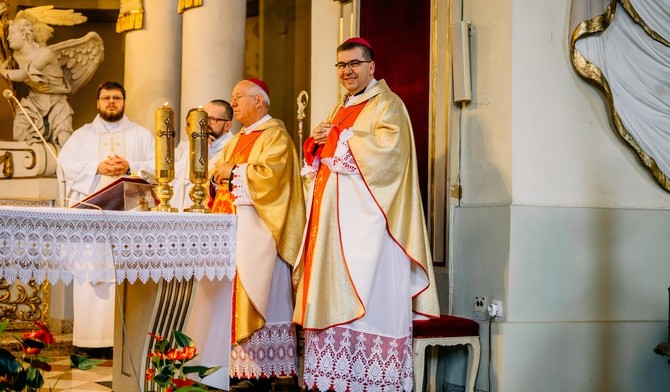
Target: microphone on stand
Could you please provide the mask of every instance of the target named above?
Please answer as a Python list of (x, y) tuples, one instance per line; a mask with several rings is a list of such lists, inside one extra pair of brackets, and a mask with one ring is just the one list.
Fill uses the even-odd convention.
[(65, 174), (61, 164), (56, 154), (52, 149), (30, 117), (12, 91), (8, 89), (5, 89), (2, 94), (7, 99), (13, 99), (18, 107), (28, 120), (33, 129), (44, 144), (46, 150), (48, 150), (51, 155), (55, 160), (58, 170), (61, 172), (56, 174), (59, 179), (59, 203), (60, 207), (66, 207), (65, 182)]

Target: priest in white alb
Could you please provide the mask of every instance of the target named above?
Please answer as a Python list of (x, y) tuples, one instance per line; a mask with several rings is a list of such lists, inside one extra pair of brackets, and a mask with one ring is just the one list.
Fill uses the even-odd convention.
[[(66, 184), (66, 195), (69, 205), (72, 205), (124, 175), (145, 171), (151, 173), (155, 172), (155, 143), (153, 133), (128, 119), (124, 114), (124, 108), (126, 93), (122, 85), (116, 82), (105, 82), (97, 88), (97, 106), (99, 113), (93, 121), (76, 130), (67, 141), (59, 153), (59, 160)], [(82, 348), (100, 348), (113, 346), (114, 315), (115, 294), (114, 282), (95, 282), (87, 281), (80, 284), (75, 281), (73, 288), (74, 322), (73, 331), (73, 345)]]
[(412, 374), (412, 319), (440, 316), (418, 182), (414, 142), (410, 120), (404, 104), (385, 82), (374, 78), (375, 65), (371, 45), (362, 38), (351, 38), (338, 47), (336, 68), (341, 82), (347, 91), (345, 98), (336, 104), (328, 118), (313, 129), (304, 146), (305, 165), (302, 172), (308, 190), (307, 224), (300, 254), (296, 260), (293, 277), (296, 291), (295, 323), (301, 325), (305, 332), (304, 382), (307, 389), (346, 391), (411, 391), (413, 387)]
[[(234, 384), (230, 390), (238, 390), (244, 386), (260, 391), (272, 390), (272, 381), (278, 377), (294, 375), (298, 369), (296, 331), (292, 324), (293, 302), (291, 282), (291, 266), (297, 255), (304, 226), (304, 202), (295, 147), (282, 121), (269, 116), (269, 86), (259, 79), (247, 79), (237, 83), (233, 90), (231, 102), (235, 118), (244, 126), (226, 145), (212, 173), (210, 193), (213, 197), (212, 212), (237, 215), (236, 256), (236, 270), (232, 285), (232, 303), (223, 290), (204, 281), (199, 282), (191, 310), (191, 319), (200, 322), (187, 325), (187, 334), (196, 341), (206, 341), (207, 346), (197, 358), (206, 366), (220, 365), (229, 361), (223, 357), (230, 347), (229, 375), (219, 371), (203, 379), (204, 384), (228, 391), (228, 375)], [(231, 330), (216, 327), (220, 323), (229, 321)], [(203, 322), (207, 311), (214, 312), (208, 324)], [(212, 290), (199, 297), (203, 290)]]
[[(207, 114), (208, 148), (208, 172), (212, 171), (215, 163), (220, 157), (226, 143), (231, 139), (233, 135), (231, 131), (233, 112), (232, 108), (227, 101), (219, 99), (215, 99), (206, 104), (203, 108)], [(170, 203), (174, 207), (178, 208), (180, 211), (191, 206), (192, 202), (189, 195), (190, 190), (193, 188), (193, 184), (190, 180), (190, 156), (189, 154), (190, 142), (188, 135), (184, 135), (186, 136), (179, 144), (175, 152), (175, 178), (172, 184), (174, 193)], [(189, 110), (186, 119), (187, 123), (186, 130), (188, 132), (188, 115), (196, 108)]]

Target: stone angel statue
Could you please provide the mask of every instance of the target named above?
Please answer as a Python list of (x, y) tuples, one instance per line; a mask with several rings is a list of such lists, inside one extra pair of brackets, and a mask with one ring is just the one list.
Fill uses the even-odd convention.
[[(96, 32), (90, 32), (82, 38), (73, 39), (50, 45), (45, 44), (55, 30), (49, 25), (73, 25), (85, 22), (86, 17), (71, 10), (58, 10), (51, 6), (40, 6), (19, 11), (14, 19), (2, 25), (2, 48), (9, 47), (11, 54), (3, 59), (0, 69), (0, 75), (9, 81), (11, 87), (16, 83), (24, 83), (28, 89), (28, 95), (21, 98), (21, 104), (32, 121), (46, 140), (62, 147), (73, 131), (72, 122), (73, 111), (66, 98), (89, 81), (104, 57), (104, 49), (102, 40)], [(15, 109), (15, 117), (13, 125), (13, 136), (15, 141), (24, 141), (30, 144), (40, 140), (23, 111)], [(0, 12), (6, 15), (7, 9), (3, 1), (0, 5)]]

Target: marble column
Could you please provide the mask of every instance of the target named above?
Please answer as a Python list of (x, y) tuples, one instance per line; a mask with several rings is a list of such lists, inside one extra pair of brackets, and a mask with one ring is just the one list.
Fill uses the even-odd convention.
[[(154, 111), (166, 101), (174, 108), (180, 108), (180, 85), (182, 41), (182, 16), (177, 13), (178, 0), (143, 0), (144, 14), (143, 29), (125, 32), (125, 53), (124, 86), (127, 92), (126, 113), (130, 120), (142, 125), (153, 132), (155, 127)], [(177, 111), (176, 116), (182, 115)]]
[[(228, 0), (226, 1), (207, 1), (200, 7), (189, 9), (183, 13), (181, 100), (181, 112), (185, 114), (191, 108), (200, 106), (214, 99), (223, 99), (228, 101), (235, 83), (244, 77), (244, 67), (246, 0)], [(184, 114), (180, 119), (180, 129), (184, 135)]]

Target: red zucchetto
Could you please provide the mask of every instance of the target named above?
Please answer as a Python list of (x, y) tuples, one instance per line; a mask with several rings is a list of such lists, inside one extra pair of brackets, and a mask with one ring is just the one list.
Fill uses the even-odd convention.
[(269, 98), (270, 93), (268, 85), (263, 81), (259, 79), (255, 78), (248, 78), (250, 79), (246, 79), (246, 80), (255, 84), (262, 88), (268, 96)]
[(356, 43), (364, 46), (372, 50), (372, 46), (370, 45), (368, 41), (363, 38), (357, 37), (353, 37), (348, 39), (343, 43)]

